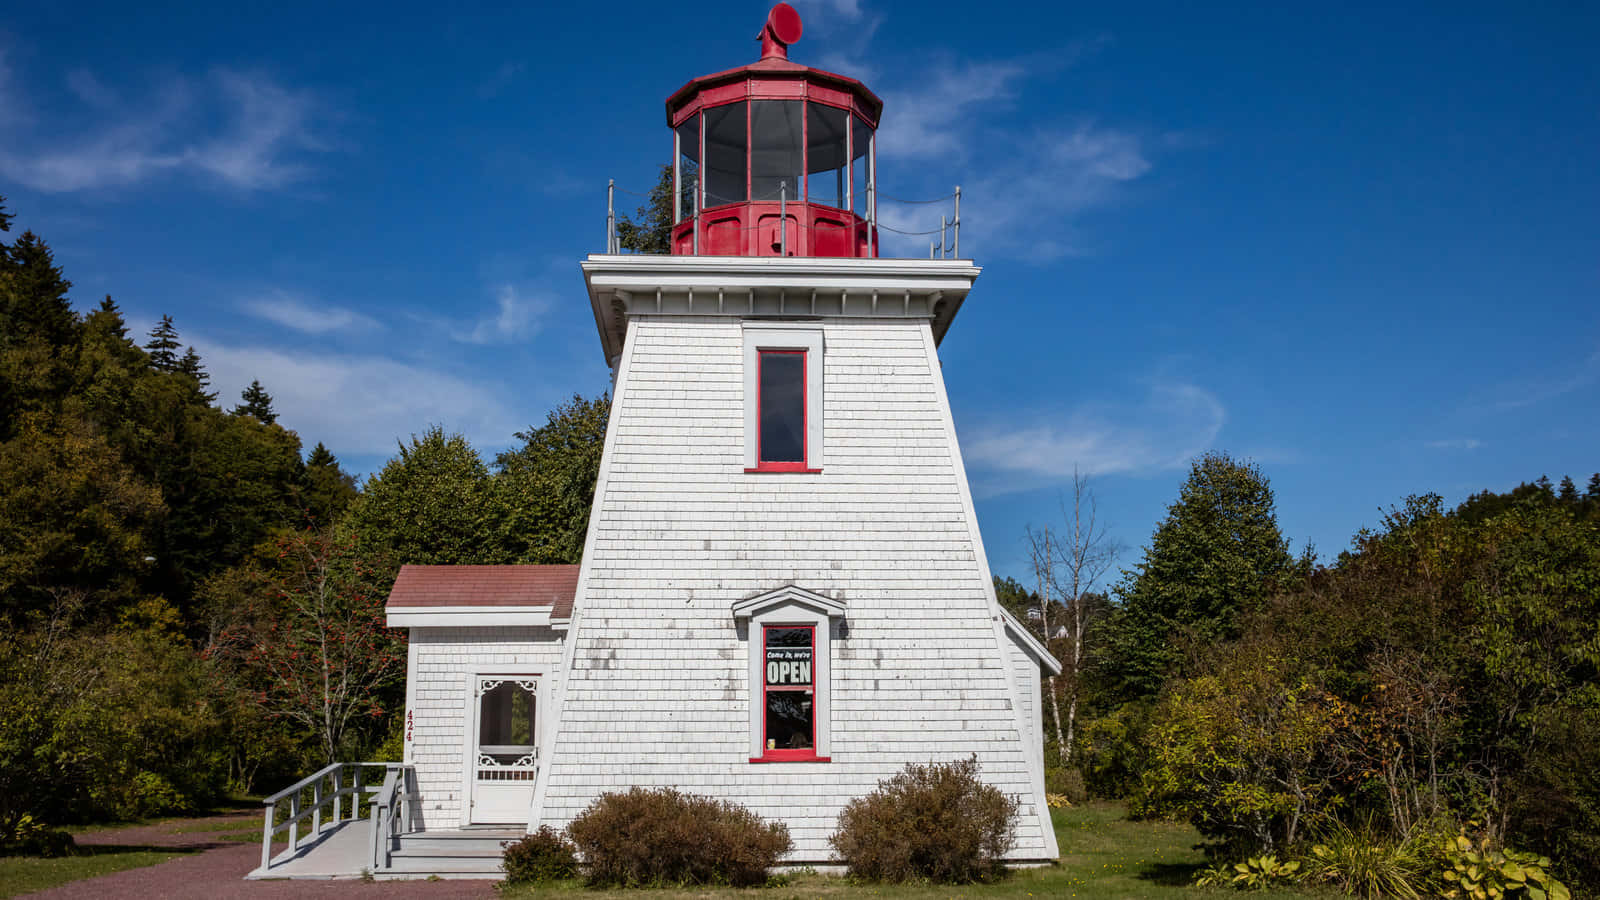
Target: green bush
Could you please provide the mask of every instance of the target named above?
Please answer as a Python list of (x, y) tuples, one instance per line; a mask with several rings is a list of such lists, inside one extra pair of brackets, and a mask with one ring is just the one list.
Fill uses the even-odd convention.
[(75, 849), (74, 839), (66, 832), (52, 828), (28, 814), (24, 814), (7, 824), (0, 824), (0, 857), (13, 856), (30, 856), (53, 857), (70, 855)]
[(1001, 859), (1014, 844), (1019, 802), (981, 780), (976, 756), (963, 761), (923, 765), (908, 764), (903, 771), (881, 782), (873, 793), (850, 801), (841, 814), (837, 832), (829, 839), (852, 876), (868, 880), (898, 882), (919, 877), (946, 884), (990, 880), (1005, 873)]
[(1440, 896), (1448, 898), (1477, 898), (1484, 897), (1541, 900), (1570, 900), (1571, 892), (1566, 886), (1549, 874), (1551, 859), (1535, 854), (1515, 851), (1490, 849), (1484, 841), (1474, 841), (1462, 833), (1444, 845), (1445, 858), (1440, 877), (1444, 888)]
[(528, 883), (534, 884), (571, 878), (578, 876), (578, 864), (575, 846), (564, 835), (546, 825), (516, 841), (504, 843), (503, 867), (506, 882), (511, 884)]
[(591, 885), (730, 884), (738, 887), (765, 883), (768, 871), (792, 846), (787, 829), (782, 823), (769, 823), (737, 804), (662, 788), (648, 790), (634, 787), (623, 793), (605, 793), (569, 824), (568, 834), (581, 852)]
[(1088, 795), (1082, 771), (1076, 767), (1050, 767), (1045, 770), (1046, 793), (1051, 794), (1058, 794), (1066, 797), (1072, 804), (1084, 803)]
[(1308, 879), (1337, 886), (1344, 894), (1364, 898), (1397, 898), (1411, 900), (1428, 895), (1429, 856), (1425, 845), (1428, 839), (1422, 836), (1398, 842), (1390, 841), (1370, 827), (1354, 830), (1335, 821), (1311, 851), (1306, 872)]

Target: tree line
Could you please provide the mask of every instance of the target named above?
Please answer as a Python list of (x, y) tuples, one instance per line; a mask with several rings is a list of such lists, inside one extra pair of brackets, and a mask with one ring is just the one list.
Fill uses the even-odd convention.
[(1540, 478), (1504, 493), (1479, 492), (1452, 509), (1433, 494), (1406, 497), (1329, 564), (1293, 552), (1277, 526), (1273, 490), (1260, 467), (1214, 452), (1195, 460), (1177, 498), (1134, 564), (1111, 586), (1098, 583), (1118, 551), (1093, 520), (1092, 496), (1081, 478), (1058, 526), (1029, 534), (1035, 565), (1034, 584), (997, 578), (1001, 601), (1034, 626), (1063, 664), (1064, 674), (1045, 686), (1047, 780), (1056, 792), (1127, 799), (1133, 815), (1187, 819), (1200, 829), (1215, 857), (1230, 864), (1265, 854), (1305, 854), (1314, 843), (1353, 846), (1424, 878), (1429, 847), (1518, 848), (1549, 856), (1561, 877), (1578, 886), (1600, 888), (1600, 524), (1600, 473), (1581, 491), (1573, 480)]
[(58, 824), (165, 814), (202, 808), (227, 797), (276, 788), (334, 759), (397, 757), (404, 674), (404, 634), (384, 627), (383, 604), (400, 563), (578, 562), (610, 401), (573, 397), (488, 463), (460, 436), (432, 427), (400, 444), (396, 456), (360, 486), (321, 442), (305, 453), (300, 436), (280, 423), (267, 386), (254, 380), (235, 404), (219, 404), (203, 361), (167, 315), (144, 337), (131, 336), (120, 309), (109, 295), (85, 315), (73, 309), (69, 282), (44, 239), (28, 230), (11, 239), (13, 218), (0, 199), (0, 851), (18, 848), (23, 819)]

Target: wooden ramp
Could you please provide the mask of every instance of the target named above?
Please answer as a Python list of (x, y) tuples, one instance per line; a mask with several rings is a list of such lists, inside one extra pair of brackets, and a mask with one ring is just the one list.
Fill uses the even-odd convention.
[(357, 879), (368, 876), (379, 879), (462, 878), (501, 879), (502, 842), (522, 838), (525, 830), (493, 828), (416, 832), (400, 835), (390, 855), (390, 867), (376, 870), (373, 865), (371, 822), (357, 819), (327, 825), (319, 835), (302, 843), (292, 856), (285, 851), (274, 858), (269, 868), (252, 870), (247, 879)]

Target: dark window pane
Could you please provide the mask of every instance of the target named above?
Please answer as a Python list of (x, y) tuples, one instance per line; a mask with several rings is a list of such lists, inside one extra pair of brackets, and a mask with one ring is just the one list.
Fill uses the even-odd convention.
[(739, 102), (709, 109), (704, 113), (706, 121), (706, 155), (705, 170), (707, 207), (744, 201), (746, 197), (747, 170), (746, 102)]
[(867, 190), (869, 159), (868, 153), (873, 131), (864, 121), (852, 116), (851, 121), (853, 130), (852, 141), (852, 199), (854, 211), (863, 218), (867, 218)]
[(808, 200), (842, 209), (845, 204), (846, 152), (846, 130), (850, 115), (845, 110), (812, 102), (807, 105), (807, 142)]
[(812, 629), (799, 627), (785, 628), (766, 628), (766, 643), (764, 663), (765, 682), (768, 686), (795, 687), (812, 686), (813, 680)]
[(813, 747), (813, 693), (808, 690), (768, 690), (766, 694), (766, 736), (768, 749), (807, 749)]
[(800, 200), (799, 188), (803, 164), (802, 114), (804, 104), (800, 101), (759, 101), (751, 101), (751, 200), (777, 202), (780, 198), (780, 185), (787, 185), (787, 199)]
[[(514, 680), (509, 680), (482, 692), (480, 703), (479, 736), (480, 748), (496, 748), (484, 751), (492, 754), (509, 753), (514, 757), (531, 749), (534, 743), (536, 698), (534, 693)], [(512, 748), (522, 748), (519, 752)]]
[(760, 462), (805, 462), (805, 356), (803, 352), (762, 351), (760, 355), (760, 437)]
[(679, 148), (677, 183), (679, 194), (678, 214), (681, 219), (693, 217), (697, 213), (700, 147), (700, 116), (691, 117), (677, 128)]

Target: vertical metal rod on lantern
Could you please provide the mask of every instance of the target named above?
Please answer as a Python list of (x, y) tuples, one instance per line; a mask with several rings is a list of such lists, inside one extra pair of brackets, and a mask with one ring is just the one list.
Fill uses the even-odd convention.
[(615, 229), (614, 197), (615, 189), (614, 179), (608, 179), (606, 252), (613, 254), (617, 252)]
[(939, 243), (939, 259), (948, 258), (948, 253), (949, 245), (947, 239), (947, 228), (948, 230), (947, 218), (941, 213), (941, 223)]
[(876, 213), (877, 209), (876, 178), (876, 136), (874, 132), (869, 136), (868, 149), (868, 159), (867, 200), (869, 224), (869, 236), (871, 243), (871, 257), (877, 258), (880, 251), (877, 229), (878, 222)]
[(780, 256), (787, 257), (787, 225), (786, 204), (787, 198), (786, 194), (787, 182), (783, 180), (780, 184), (780, 215), (779, 219), (780, 233)]
[(954, 223), (953, 227), (954, 251), (955, 258), (960, 258), (959, 249), (960, 215), (961, 185), (956, 185), (954, 193)]

